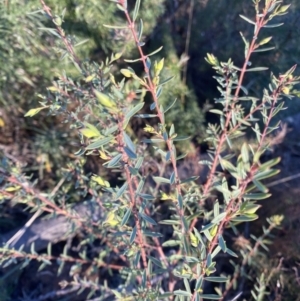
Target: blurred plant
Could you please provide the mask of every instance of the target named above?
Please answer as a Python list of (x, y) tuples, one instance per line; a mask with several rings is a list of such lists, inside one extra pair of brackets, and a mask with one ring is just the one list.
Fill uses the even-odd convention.
[[(274, 217), (268, 220), (270, 225), (261, 238), (252, 237), (257, 243), (253, 246), (249, 245), (241, 250), (243, 262), (234, 264), (236, 272), (233, 276), (219, 268), (222, 254), (228, 262), (231, 257), (238, 257), (225, 237), (229, 228), (235, 230), (238, 224), (257, 220), (258, 201), (269, 197), (268, 189), (261, 181), (278, 174), (279, 170), (273, 168), (279, 161), (278, 157), (261, 164), (260, 158), (269, 147), (268, 135), (278, 128), (270, 125), (271, 119), (284, 108), (283, 95), (292, 98), (293, 87), (299, 82), (299, 77), (294, 76), (295, 66), (277, 77), (272, 73), (269, 88), (264, 89), (262, 99), (250, 96), (243, 83), (246, 72), (265, 71), (266, 67), (250, 67), (250, 58), (254, 52), (271, 50), (264, 47), (272, 38), (259, 39), (260, 30), (269, 26), (271, 19), (285, 14), (289, 7), (276, 0), (266, 0), (263, 7), (259, 0), (254, 0), (255, 20), (242, 15), (242, 19), (254, 26), (253, 38), (250, 42), (241, 34), (245, 47), (243, 64), (241, 68), (236, 66), (232, 60), (221, 62), (212, 54), (207, 54), (206, 61), (215, 69), (220, 97), (215, 101), (223, 108), (209, 110), (219, 117), (219, 124), (208, 124), (207, 131), (210, 160), (198, 162), (209, 167), (209, 172), (200, 186), (194, 183), (198, 175), (187, 178), (180, 178), (178, 165), (183, 157), (178, 155), (175, 144), (179, 141), (188, 141), (189, 137), (178, 135), (174, 123), (166, 123), (166, 117), (176, 103), (176, 99), (169, 99), (169, 103), (163, 105), (160, 100), (171, 77), (166, 77), (165, 59), (152, 59), (162, 47), (148, 54), (144, 52), (143, 21), (137, 18), (141, 2), (136, 1), (133, 11), (129, 12), (126, 0), (114, 1), (116, 6), (125, 17), (126, 23), (116, 17), (117, 25), (103, 25), (113, 31), (124, 30), (124, 35), (131, 36), (138, 53), (136, 58), (123, 60), (126, 64), (140, 63), (144, 71), (139, 76), (132, 67), (121, 68), (122, 80), (115, 70), (114, 65), (119, 64), (126, 51), (114, 53), (101, 63), (81, 61), (74, 51), (75, 42), (63, 31), (64, 13), (56, 16), (42, 0), (43, 12), (56, 26), (46, 30), (61, 41), (57, 51), (74, 64), (80, 75), (74, 80), (64, 72), (58, 75), (56, 81), (48, 89), (47, 95), (40, 95), (40, 106), (29, 110), (25, 116), (32, 117), (44, 109), (51, 115), (57, 115), (66, 123), (70, 124), (70, 131), (77, 132), (81, 147), (75, 154), (78, 158), (78, 165), (69, 166), (66, 170), (66, 181), (74, 181), (79, 195), (93, 204), (92, 211), (86, 215), (80, 215), (60, 192), (40, 193), (27, 175), (22, 175), (22, 168), (3, 162), (1, 173), (3, 186), (1, 190), (2, 199), (10, 199), (17, 203), (23, 203), (34, 212), (47, 212), (53, 217), (63, 215), (74, 224), (68, 234), (80, 229), (85, 235), (79, 246), (78, 258), (69, 254), (67, 244), (61, 256), (53, 256), (50, 243), (46, 254), (38, 254), (33, 243), (30, 254), (21, 248), (14, 249), (11, 241), (1, 248), (1, 263), (6, 267), (22, 258), (25, 266), (32, 260), (41, 261), (40, 270), (57, 261), (59, 275), (67, 261), (72, 263), (70, 275), (74, 280), (64, 282), (61, 286), (77, 288), (79, 293), (89, 288), (87, 299), (96, 294), (103, 300), (111, 293), (116, 300), (219, 300), (235, 290), (234, 283), (243, 282), (245, 266), (254, 259), (259, 247), (264, 247), (272, 229), (280, 225), (282, 217)], [(103, 163), (103, 167), (118, 175), (121, 184), (113, 185), (101, 175), (85, 174), (80, 166), (82, 156), (93, 156)], [(87, 280), (82, 277), (83, 265), (90, 265), (89, 275), (98, 275), (99, 270), (117, 271), (119, 278), (116, 286), (103, 284), (97, 276), (95, 280)], [(236, 159), (224, 151), (233, 145), (235, 139), (244, 135), (247, 129), (253, 129), (257, 139), (255, 144), (243, 143)], [(157, 186), (149, 186), (147, 167), (151, 153), (145, 144), (153, 146), (158, 166), (162, 166), (159, 175), (151, 176)], [(257, 275), (259, 284), (252, 291), (252, 300), (262, 300), (267, 292), (268, 279)], [(133, 119), (145, 119), (144, 136), (141, 140), (132, 133), (129, 125)], [(145, 94), (151, 98), (150, 107), (145, 109)], [(168, 176), (163, 170), (169, 166), (173, 169)], [(263, 127), (258, 126), (259, 114), (263, 121)], [(246, 288), (242, 287), (241, 293), (247, 296)], [(101, 251), (94, 251), (97, 243)], [(165, 201), (167, 212), (162, 209)]]

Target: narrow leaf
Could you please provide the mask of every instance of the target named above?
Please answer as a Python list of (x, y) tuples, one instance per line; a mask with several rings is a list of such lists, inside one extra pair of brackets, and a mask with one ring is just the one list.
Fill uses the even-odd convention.
[(130, 239), (129, 243), (130, 245), (134, 242), (137, 232), (137, 227), (135, 226), (132, 231), (131, 236), (130, 234)]
[(110, 142), (115, 138), (113, 137), (106, 137), (102, 139), (99, 139), (95, 141), (86, 147), (86, 150), (91, 150), (99, 148), (104, 145), (108, 144)]
[(135, 21), (138, 15), (139, 10), (140, 6), (140, 0), (136, 0), (136, 1), (133, 13), (133, 21)]
[(118, 191), (115, 197), (116, 200), (120, 198), (126, 190), (128, 186), (128, 184), (126, 181)]
[(256, 25), (256, 23), (250, 19), (242, 15), (239, 15), (240, 17), (246, 21), (251, 24)]
[(157, 177), (153, 176), (153, 180), (157, 183), (165, 183), (170, 184), (170, 179), (165, 178), (161, 177)]
[(245, 71), (247, 72), (249, 72), (262, 71), (270, 69), (267, 67), (253, 67), (255, 68), (250, 68)]
[(131, 208), (128, 208), (121, 222), (121, 226), (124, 226), (128, 221), (130, 217), (131, 213)]
[(143, 213), (140, 212), (139, 214), (141, 218), (142, 218), (147, 222), (153, 225), (157, 225), (157, 224), (152, 218), (148, 216)]
[(156, 50), (147, 55), (148, 57), (153, 55), (157, 53), (162, 50), (163, 46), (160, 47)]
[(129, 119), (142, 109), (144, 105), (144, 102), (142, 102), (138, 104), (131, 109), (130, 110), (130, 111), (126, 113), (125, 118), (128, 119)]
[(215, 294), (199, 294), (199, 297), (204, 299), (215, 300), (219, 300), (223, 297)]
[(104, 27), (114, 29), (128, 29), (128, 26), (123, 26), (113, 25), (103, 24)]
[(227, 282), (228, 278), (226, 277), (205, 277), (204, 280), (212, 282), (222, 283), (223, 282)]
[(174, 295), (181, 296), (191, 297), (193, 295), (191, 293), (181, 290), (176, 290), (175, 292), (174, 290)]

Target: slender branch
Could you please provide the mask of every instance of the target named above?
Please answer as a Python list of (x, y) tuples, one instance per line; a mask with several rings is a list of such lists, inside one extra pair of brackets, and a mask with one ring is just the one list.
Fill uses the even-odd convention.
[(256, 253), (258, 249), (263, 241), (275, 227), (275, 225), (271, 224), (265, 231), (263, 235), (257, 240), (254, 246), (249, 253), (245, 256), (239, 269), (234, 275), (230, 282), (227, 286), (225, 291), (223, 292), (222, 297), (219, 301), (223, 301), (226, 296), (229, 292), (240, 275), (242, 270), (246, 265), (249, 261), (249, 259), (253, 257)]
[[(144, 53), (141, 46), (140, 47), (139, 40), (137, 34), (135, 30), (135, 24), (132, 20), (122, 0), (118, 3), (123, 6), (125, 15), (128, 23), (128, 26), (131, 32), (137, 48), (139, 52), (141, 61), (142, 61), (147, 79), (148, 85), (148, 90), (151, 94), (152, 98), (156, 105), (157, 115), (162, 126), (165, 126), (163, 113), (160, 108), (158, 98), (156, 95), (156, 88), (151, 77), (150, 71), (146, 64), (147, 57)], [(167, 139), (166, 143), (169, 151), (171, 155), (170, 159), (173, 169), (175, 176), (175, 186), (177, 193), (178, 197), (182, 197), (181, 189), (177, 166), (176, 164), (176, 160), (172, 143), (171, 139)], [(183, 223), (183, 218), (184, 214), (183, 209), (177, 208), (177, 212), (180, 218), (182, 232), (184, 235), (186, 231), (185, 231)]]
[(41, 3), (43, 7), (44, 12), (48, 15), (56, 26), (56, 29), (61, 38), (65, 45), (67, 49), (69, 54), (70, 54), (73, 61), (80, 67), (81, 67), (81, 63), (79, 59), (76, 55), (73, 47), (69, 40), (67, 38), (62, 28), (55, 23), (54, 20), (54, 16), (52, 15), (51, 8), (45, 4), (44, 0), (40, 0)]
[[(257, 40), (257, 37), (261, 29), (263, 28), (268, 9), (271, 5), (270, 1), (269, 5), (257, 22), (256, 29), (247, 53), (239, 78), (233, 101), (231, 106), (231, 110), (227, 111), (226, 115), (226, 119), (224, 129), (219, 139), (215, 154), (208, 177), (203, 189), (203, 196), (200, 201), (201, 204), (207, 197), (212, 187), (213, 178), (214, 178), (217, 167), (219, 163), (219, 158), (223, 147), (226, 141), (227, 136), (229, 135), (230, 131), (227, 130), (231, 120), (232, 114), (234, 110), (234, 106), (238, 98), (246, 71), (247, 69), (248, 63), (252, 54), (255, 49), (255, 44)], [(197, 221), (196, 217), (192, 222), (190, 226), (190, 230), (193, 229)]]

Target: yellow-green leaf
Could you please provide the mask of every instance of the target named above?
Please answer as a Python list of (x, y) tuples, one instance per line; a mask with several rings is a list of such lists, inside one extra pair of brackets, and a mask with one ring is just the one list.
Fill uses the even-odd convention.
[(96, 76), (96, 74), (91, 74), (93, 75), (89, 75), (89, 76), (85, 78), (85, 82), (87, 82), (87, 83), (92, 81)]
[(100, 158), (104, 160), (108, 160), (111, 158), (107, 156), (106, 153), (100, 150), (99, 149)]
[(32, 117), (37, 114), (42, 110), (48, 107), (46, 105), (45, 107), (41, 107), (33, 109), (31, 109), (23, 116), (26, 117)]
[(211, 236), (213, 237), (217, 234), (218, 226), (217, 224), (213, 226), (209, 231)]
[(93, 175), (91, 178), (91, 180), (95, 182), (101, 186), (106, 187), (110, 187), (110, 183), (109, 182), (105, 180), (101, 177), (97, 175)]
[(272, 37), (268, 37), (264, 39), (260, 42), (259, 43), (258, 45), (260, 46), (269, 43), (267, 42), (271, 42), (269, 41), (273, 38)]
[(60, 90), (58, 88), (54, 86), (51, 86), (46, 89), (52, 92), (57, 92)]
[(197, 237), (191, 232), (190, 233), (190, 237), (191, 243), (193, 247), (197, 247), (199, 243), (199, 241)]
[(80, 131), (82, 134), (83, 135), (88, 138), (98, 137), (97, 136), (92, 130), (85, 128), (86, 129), (81, 129)]
[(132, 76), (132, 72), (130, 70), (126, 69), (121, 69), (120, 71), (125, 77), (130, 78)]
[(116, 105), (107, 95), (100, 92), (96, 90), (94, 90), (94, 92), (98, 100), (101, 105), (107, 108), (114, 108), (118, 107)]
[(18, 185), (16, 186), (14, 186), (8, 187), (4, 190), (8, 192), (13, 192), (18, 190), (22, 187)]
[(114, 57), (115, 60), (119, 59), (120, 57), (121, 59), (122, 53), (123, 52), (118, 52), (120, 53), (116, 53)]
[(108, 214), (106, 219), (103, 224), (108, 224), (108, 225), (113, 227), (114, 226), (118, 225), (120, 222), (115, 213), (115, 211), (110, 211)]
[(80, 131), (85, 137), (89, 138), (100, 137), (101, 135), (101, 134), (96, 127), (91, 124), (87, 123), (85, 123), (86, 128), (80, 130)]

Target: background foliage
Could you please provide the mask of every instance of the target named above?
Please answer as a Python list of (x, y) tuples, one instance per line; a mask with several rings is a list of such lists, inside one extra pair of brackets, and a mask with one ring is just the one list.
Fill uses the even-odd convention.
[[(66, 70), (67, 74), (74, 77), (78, 76), (77, 70), (65, 60), (60, 61), (59, 44), (47, 31), (39, 29), (50, 26), (42, 15), (28, 14), (42, 7), (38, 1), (13, 0), (2, 2), (0, 16), (0, 95), (0, 148), (1, 154), (19, 162), (27, 162), (25, 171), (39, 181), (37, 185), (42, 189), (53, 189), (65, 171), (61, 167), (74, 161), (73, 153), (78, 149), (77, 136), (56, 117), (48, 116), (43, 112), (34, 119), (24, 119), (22, 115), (32, 107), (36, 107), (39, 97), (57, 76), (57, 72)], [(220, 0), (194, 1), (191, 35), (187, 54), (185, 53), (191, 2), (183, 0), (176, 1), (144, 0), (141, 6), (140, 15), (144, 22), (144, 31), (147, 41), (145, 48), (148, 53), (164, 44), (163, 51), (158, 55), (165, 58), (166, 71), (164, 76), (176, 75), (162, 96), (162, 103), (169, 103), (170, 97), (179, 99), (169, 117), (169, 123), (177, 124), (177, 129), (180, 134), (193, 135), (194, 145), (181, 145), (181, 151), (192, 148), (197, 151), (205, 135), (203, 124), (213, 120), (213, 116), (207, 111), (218, 93), (212, 71), (208, 64), (203, 63), (206, 53), (213, 53), (222, 60), (232, 57), (237, 66), (243, 62), (243, 51), (235, 51), (241, 48), (240, 30), (247, 37), (251, 37), (252, 27), (239, 18), (240, 13), (248, 16), (250, 1)], [(104, 28), (101, 24), (116, 24), (122, 20), (122, 16), (113, 3), (102, 0), (84, 1), (50, 0), (46, 3), (51, 7), (53, 12), (59, 13), (66, 7), (66, 14), (63, 28), (79, 42), (88, 40), (76, 48), (78, 56), (82, 59), (88, 58), (99, 63), (112, 53), (126, 51), (133, 59), (137, 54), (133, 44), (122, 31), (116, 33)], [(254, 55), (252, 64), (256, 65), (270, 66), (275, 74), (299, 62), (299, 21), (300, 2), (293, 0), (289, 14), (280, 18), (286, 25), (275, 29), (276, 33), (266, 30), (265, 36), (273, 35), (272, 44), (276, 47), (272, 54), (261, 53)], [(27, 214), (20, 214), (21, 209), (12, 212), (4, 203), (1, 208), (1, 229), (6, 231), (23, 223), (27, 218)], [(269, 81), (269, 73), (248, 74), (246, 78), (249, 90), (258, 96)], [(299, 258), (298, 248), (294, 245), (285, 252), (285, 256), (291, 257), (287, 267), (292, 269)], [(89, 172), (99, 173), (99, 164), (90, 157), (83, 167)], [(276, 245), (269, 261), (264, 257), (257, 259), (267, 269), (274, 269), (272, 261), (277, 254)], [(292, 106), (280, 116), (288, 116), (300, 111), (300, 105), (294, 101)], [(292, 285), (286, 298), (298, 298), (297, 291)], [(132, 130), (138, 136), (142, 124), (132, 124)], [(73, 201), (80, 198), (66, 185), (65, 190), (72, 196)], [(187, 63), (187, 80), (184, 82), (184, 68)], [(253, 231), (261, 232), (259, 223)], [(134, 1), (129, 2), (129, 7), (133, 8)], [(263, 213), (266, 218), (269, 214), (266, 209)], [(295, 225), (289, 225), (290, 229), (294, 231)], [(290, 220), (298, 220), (292, 216)], [(119, 65), (113, 68), (123, 68)], [(294, 207), (295, 201), (291, 200)]]

